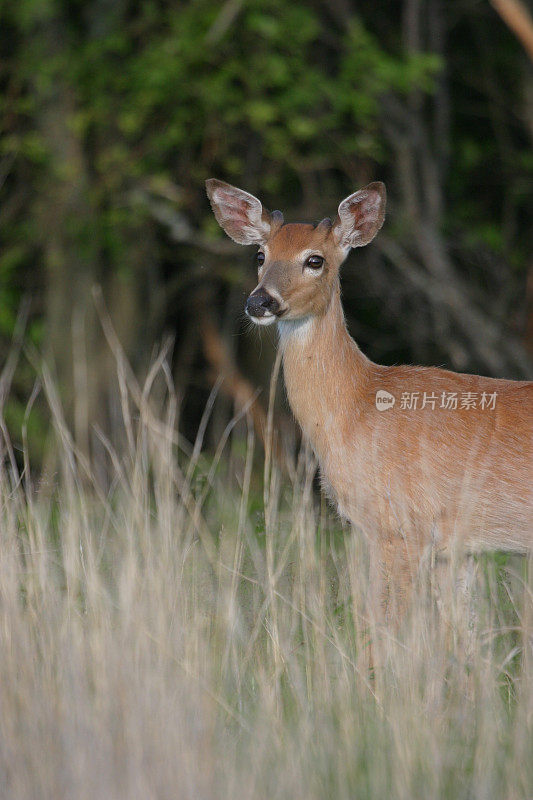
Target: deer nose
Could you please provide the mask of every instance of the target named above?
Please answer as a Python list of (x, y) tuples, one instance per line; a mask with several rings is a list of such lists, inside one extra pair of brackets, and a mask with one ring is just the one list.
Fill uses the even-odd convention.
[(245, 309), (248, 314), (253, 317), (263, 317), (267, 311), (274, 315), (279, 311), (280, 306), (278, 301), (264, 290), (261, 289), (254, 292), (247, 298)]

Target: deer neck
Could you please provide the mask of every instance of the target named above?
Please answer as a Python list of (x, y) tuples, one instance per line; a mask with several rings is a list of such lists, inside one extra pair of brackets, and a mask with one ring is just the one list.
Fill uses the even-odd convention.
[(361, 398), (368, 380), (371, 363), (362, 353), (347, 331), (340, 296), (340, 290), (337, 285), (325, 314), (296, 321), (279, 321), (278, 325), (283, 358), (283, 367), (288, 399), (295, 417), (310, 441), (320, 461), (326, 457), (343, 431), (353, 429), (354, 417), (361, 408)]

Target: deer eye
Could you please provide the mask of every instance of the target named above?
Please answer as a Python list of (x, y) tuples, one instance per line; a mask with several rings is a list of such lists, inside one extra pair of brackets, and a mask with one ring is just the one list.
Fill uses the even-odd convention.
[(316, 270), (320, 269), (324, 263), (324, 257), (317, 255), (311, 255), (306, 259), (305, 266), (310, 268)]
[(256, 254), (256, 262), (258, 266), (262, 266), (264, 264), (265, 260), (265, 254), (261, 251)]

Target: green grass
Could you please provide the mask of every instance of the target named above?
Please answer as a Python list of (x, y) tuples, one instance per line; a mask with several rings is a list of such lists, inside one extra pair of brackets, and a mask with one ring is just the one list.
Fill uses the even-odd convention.
[(184, 451), (176, 441), (173, 397), (158, 405), (135, 392), (123, 404), (122, 448), (107, 442), (106, 469), (90, 463), (76, 451), (50, 379), (43, 375), (54, 430), (57, 459), (38, 481), (23, 453), (15, 453), (4, 427), (0, 479), (0, 772), (1, 798), (106, 798), (276, 798), (299, 799), (432, 798), (516, 800), (533, 797), (532, 593), (520, 561), (482, 560), (476, 600), (477, 622), (473, 633), (453, 591), (443, 592), (440, 614), (433, 597), (421, 591), (412, 612), (398, 635), (378, 626), (368, 605), (366, 557), (360, 538), (341, 527), (312, 490), (313, 466), (302, 456), (291, 477), (267, 467), (264, 488), (254, 465), (254, 439), (243, 420), (231, 431), (216, 456)]

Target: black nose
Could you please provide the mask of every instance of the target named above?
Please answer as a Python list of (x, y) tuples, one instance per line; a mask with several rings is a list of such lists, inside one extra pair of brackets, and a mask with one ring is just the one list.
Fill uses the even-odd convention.
[(278, 301), (265, 291), (263, 290), (257, 290), (248, 297), (245, 308), (248, 314), (253, 317), (263, 317), (267, 311), (276, 314), (280, 307)]

